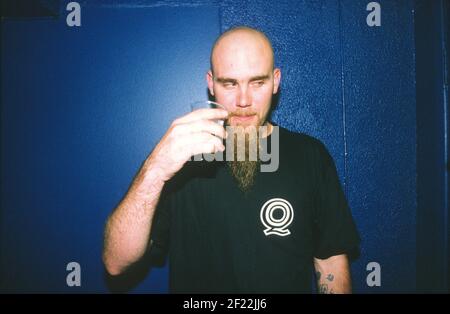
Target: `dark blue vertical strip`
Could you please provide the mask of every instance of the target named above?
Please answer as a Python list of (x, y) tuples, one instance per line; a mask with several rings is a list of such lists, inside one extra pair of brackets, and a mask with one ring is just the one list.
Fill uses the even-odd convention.
[(446, 99), (445, 34), (444, 6), (443, 1), (431, 1), (417, 0), (415, 4), (416, 83), (417, 105), (417, 183), (418, 187), (417, 200), (417, 287), (419, 292), (447, 292), (448, 264), (448, 248), (447, 244), (448, 230), (448, 208), (447, 147), (446, 126), (447, 106)]
[[(3, 153), (1, 141), (2, 141), (3, 133), (2, 122), (1, 124), (3, 113), (3, 75), (2, 71), (4, 71), (2, 66), (0, 72), (0, 178), (3, 178), (2, 174), (3, 160), (2, 162), (3, 157)], [(3, 238), (3, 206), (2, 196), (3, 194), (3, 180), (0, 180), (0, 239)], [(1, 40), (3, 37), (3, 18), (0, 17), (0, 60), (0, 64), (3, 64), (3, 40)], [(3, 278), (1, 275), (1, 271), (4, 267), (3, 258), (3, 251), (0, 247), (0, 294), (2, 291), (2, 287), (4, 287)]]
[(342, 123), (344, 151), (344, 168), (343, 183), (346, 196), (347, 194), (347, 149), (346, 128), (346, 113), (345, 90), (345, 85), (344, 66), (343, 43), (344, 38), (342, 32), (342, 5), (341, 0), (339, 0), (339, 47), (341, 67), (341, 77), (342, 109)]
[(445, 140), (444, 139), (445, 149), (445, 185), (444, 214), (445, 218), (444, 221), (446, 224), (443, 230), (447, 230), (447, 236), (445, 240), (445, 248), (447, 255), (446, 261), (447, 283), (446, 291), (450, 292), (450, 254), (449, 250), (450, 234), (449, 195), (449, 121), (450, 123), (449, 114), (449, 101), (450, 97), (449, 92), (449, 78), (450, 44), (449, 30), (450, 26), (449, 17), (450, 19), (450, 3), (447, 1), (441, 1), (441, 18), (442, 16), (441, 28), (443, 44), (443, 59), (444, 67), (443, 65), (444, 91), (444, 120), (445, 130), (444, 134)]
[[(446, 105), (447, 113), (446, 117), (447, 125), (446, 139), (447, 149), (447, 206), (447, 234), (448, 232), (447, 241), (447, 266), (450, 265), (450, 215), (449, 211), (450, 199), (450, 175), (448, 174), (450, 171), (450, 154), (449, 150), (450, 146), (450, 132), (449, 128), (450, 122), (450, 108), (449, 104), (450, 100), (450, 90), (449, 86), (450, 82), (450, 30), (449, 32), (450, 24), (450, 3), (445, 1), (446, 11), (446, 45), (447, 49), (446, 60), (446, 92), (447, 98)], [(450, 292), (450, 269), (447, 270), (448, 275), (447, 292)]]

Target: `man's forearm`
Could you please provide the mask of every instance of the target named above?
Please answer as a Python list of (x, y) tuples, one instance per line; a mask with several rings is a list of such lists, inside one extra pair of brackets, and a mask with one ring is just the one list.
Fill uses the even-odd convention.
[(129, 265), (140, 259), (145, 252), (148, 242), (154, 214), (157, 205), (164, 185), (164, 181), (162, 181), (157, 169), (145, 162), (132, 184), (127, 194), (111, 215), (106, 223), (104, 244), (103, 259), (106, 268), (109, 273), (113, 275), (121, 274)]
[(348, 260), (346, 255), (337, 255), (324, 260), (318, 259), (314, 259), (314, 265), (316, 273), (317, 289), (320, 294), (339, 294), (352, 293), (351, 275)]

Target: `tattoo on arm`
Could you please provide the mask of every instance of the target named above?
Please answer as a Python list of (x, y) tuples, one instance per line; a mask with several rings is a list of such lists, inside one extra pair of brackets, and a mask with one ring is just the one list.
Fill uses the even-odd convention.
[(319, 294), (333, 294), (333, 289), (329, 289), (327, 284), (319, 284)]
[[(318, 284), (318, 290), (319, 294), (333, 294), (333, 289), (329, 289), (329, 288), (327, 283), (323, 283), (320, 281), (321, 277), (321, 272), (317, 271), (316, 273), (316, 277)], [(326, 276), (326, 280), (330, 282), (332, 282), (334, 279), (334, 275), (330, 273)]]

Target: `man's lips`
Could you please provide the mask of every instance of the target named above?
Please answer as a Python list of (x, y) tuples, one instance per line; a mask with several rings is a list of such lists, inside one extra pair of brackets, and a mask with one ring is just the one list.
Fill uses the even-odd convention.
[(244, 122), (252, 120), (255, 116), (256, 115), (236, 115), (231, 118), (234, 120), (238, 120), (236, 121)]

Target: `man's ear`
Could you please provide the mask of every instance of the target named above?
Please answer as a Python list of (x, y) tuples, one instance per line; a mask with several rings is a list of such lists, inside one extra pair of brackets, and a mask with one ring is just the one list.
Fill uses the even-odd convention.
[(210, 92), (211, 95), (214, 96), (213, 83), (213, 75), (211, 70), (209, 70), (206, 75), (207, 85), (208, 83), (208, 88)]
[(274, 94), (276, 94), (278, 91), (280, 85), (281, 77), (281, 70), (279, 68), (275, 68), (273, 71), (274, 82), (273, 93)]

